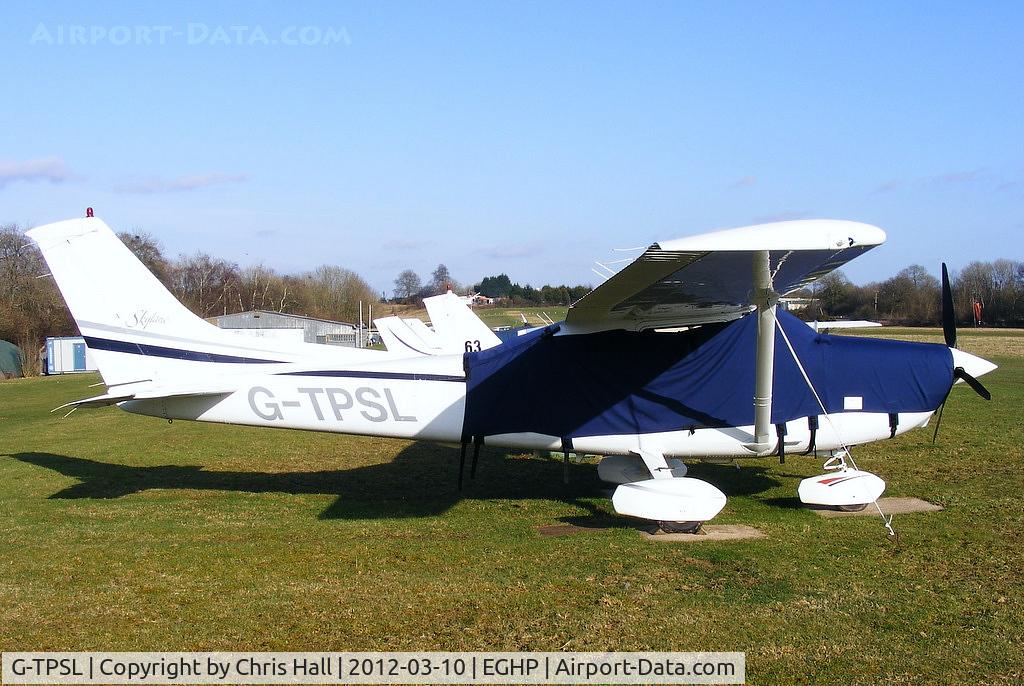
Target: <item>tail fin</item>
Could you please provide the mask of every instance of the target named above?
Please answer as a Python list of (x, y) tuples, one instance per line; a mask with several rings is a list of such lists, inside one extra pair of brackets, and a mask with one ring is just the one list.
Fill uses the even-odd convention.
[(467, 344), (475, 350), (487, 349), (499, 345), (501, 341), (497, 336), (458, 296), (450, 291), (442, 295), (425, 298), (424, 302), (434, 329), (445, 341), (446, 347), (460, 352), (466, 349)]
[(238, 337), (199, 318), (180, 303), (116, 236), (104, 222), (97, 218), (80, 218), (41, 226), (28, 231), (27, 235), (37, 243), (64, 298), (108, 386), (173, 377), (185, 372), (196, 373), (196, 362), (252, 363), (290, 361), (249, 345)]
[(388, 350), (401, 354), (424, 355), (453, 355), (472, 350), (484, 350), (500, 344), (500, 339), (458, 297), (449, 291), (445, 294), (424, 299), (433, 329), (428, 328), (420, 319), (405, 319), (395, 316), (387, 317), (375, 320), (375, 324)]

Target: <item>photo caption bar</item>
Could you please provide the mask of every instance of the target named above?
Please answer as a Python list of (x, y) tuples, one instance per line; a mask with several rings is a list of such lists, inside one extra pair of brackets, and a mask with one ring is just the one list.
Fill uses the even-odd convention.
[(3, 684), (489, 684), (745, 684), (745, 652), (280, 652), (9, 652), (2, 655)]

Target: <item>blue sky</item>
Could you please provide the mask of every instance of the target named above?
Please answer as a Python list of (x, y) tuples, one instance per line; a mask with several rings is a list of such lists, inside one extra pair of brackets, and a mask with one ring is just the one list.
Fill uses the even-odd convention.
[(389, 290), (398, 271), (411, 267), (425, 277), (441, 261), (464, 283), (504, 270), (515, 280), (536, 284), (593, 282), (592, 263), (619, 249), (719, 228), (785, 218), (824, 217), (865, 221), (885, 228), (889, 241), (845, 270), (857, 282), (886, 277), (908, 264), (963, 266), (972, 259), (1021, 258), (1024, 227), (1024, 3), (471, 2), (459, 3), (55, 3), (3, 7), (0, 34), (5, 104), (0, 113), (0, 222), (35, 224), (81, 215), (88, 204), (116, 230), (140, 228), (154, 234), (171, 254), (201, 250), (239, 262), (298, 272), (328, 262), (356, 270), (379, 290)]

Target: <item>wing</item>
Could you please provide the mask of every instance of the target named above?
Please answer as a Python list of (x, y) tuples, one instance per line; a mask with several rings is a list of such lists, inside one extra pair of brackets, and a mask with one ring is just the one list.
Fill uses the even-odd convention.
[(572, 331), (663, 328), (732, 320), (750, 311), (754, 286), (753, 262), (756, 255), (768, 251), (773, 285), (777, 293), (784, 294), (803, 287), (885, 241), (885, 233), (877, 227), (856, 222), (833, 220), (801, 220), (751, 226), (655, 243), (635, 260), (574, 304), (567, 314), (566, 325)]

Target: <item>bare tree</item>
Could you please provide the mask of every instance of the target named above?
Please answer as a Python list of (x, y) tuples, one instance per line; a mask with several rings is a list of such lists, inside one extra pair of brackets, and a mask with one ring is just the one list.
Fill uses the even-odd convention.
[(937, 278), (933, 276), (921, 265), (910, 265), (880, 284), (878, 288), (878, 308), (880, 315), (889, 321), (916, 325), (937, 323), (939, 319), (940, 301), (940, 284)]
[(375, 291), (359, 276), (350, 270), (338, 266), (323, 265), (301, 277), (302, 291), (299, 300), (307, 315), (320, 318), (352, 322), (358, 319), (360, 303), (368, 304), (378, 301)]
[(237, 265), (221, 259), (214, 258), (204, 253), (197, 253), (191, 256), (181, 256), (174, 266), (171, 278), (172, 290), (178, 298), (196, 314), (204, 318), (233, 311), (236, 298), (232, 297), (237, 291), (239, 279)]
[(394, 282), (395, 290), (394, 295), (396, 299), (408, 301), (418, 294), (422, 287), (422, 283), (420, 278), (412, 269), (406, 269), (400, 273)]
[(443, 294), (448, 290), (457, 291), (458, 284), (454, 282), (446, 265), (442, 263), (438, 265), (432, 273), (430, 288), (434, 294)]
[(75, 334), (76, 328), (52, 279), (48, 276), (45, 264), (38, 250), (15, 224), (0, 227), (0, 338), (13, 342), (22, 350), (24, 372), (29, 375), (39, 369), (39, 352), (45, 337)]
[(239, 275), (238, 300), (238, 307), (240, 311), (253, 310), (267, 310), (283, 312), (295, 304), (291, 285), (288, 279), (277, 274), (274, 270), (262, 265), (256, 265), (242, 270)]
[(1020, 324), (1024, 319), (1024, 310), (1021, 306), (1024, 301), (1024, 263), (1007, 259), (999, 259), (993, 262), (971, 262), (954, 279), (955, 300), (958, 318), (962, 321), (971, 321), (971, 309), (975, 301), (981, 303), (983, 310), (983, 320), (988, 324)]
[(171, 265), (165, 256), (159, 243), (153, 236), (134, 227), (131, 231), (117, 233), (118, 237), (149, 270), (165, 285), (169, 285), (171, 281)]

